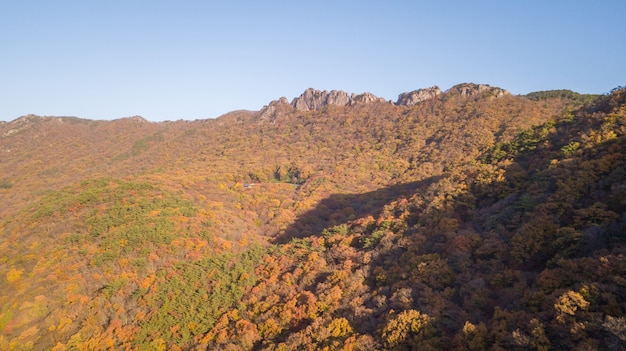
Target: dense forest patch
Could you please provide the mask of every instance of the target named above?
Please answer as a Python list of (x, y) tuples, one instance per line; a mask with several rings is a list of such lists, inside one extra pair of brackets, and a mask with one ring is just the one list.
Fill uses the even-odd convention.
[[(448, 94), (408, 107), (383, 103), (349, 106), (330, 106), (314, 111), (286, 110), (266, 120), (251, 112), (235, 113), (216, 120), (154, 124), (131, 119), (107, 122), (30, 117), (20, 121), (20, 131), (1, 138), (3, 180), (0, 185), (0, 349), (257, 350), (364, 350), (459, 349), (478, 350), (623, 349), (626, 345), (626, 280), (626, 90), (619, 88), (603, 96), (588, 96), (566, 91), (537, 92), (525, 96)], [(2, 125), (12, 131), (18, 125)]]

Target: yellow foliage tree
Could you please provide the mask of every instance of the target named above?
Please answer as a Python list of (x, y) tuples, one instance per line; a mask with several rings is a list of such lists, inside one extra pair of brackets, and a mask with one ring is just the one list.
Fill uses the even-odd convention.
[(589, 306), (589, 302), (585, 300), (585, 298), (579, 293), (571, 290), (559, 296), (558, 302), (554, 306), (557, 312), (556, 318), (559, 323), (565, 323), (565, 316), (567, 315), (574, 316), (578, 309), (584, 310)]
[(346, 336), (352, 333), (353, 330), (349, 323), (347, 319), (342, 317), (332, 320), (328, 327), (331, 336), (337, 338)]
[(23, 270), (20, 269), (20, 270), (13, 268), (11, 268), (6, 274), (6, 281), (10, 283), (13, 282), (14, 282), (20, 279), (23, 273)]
[(409, 336), (419, 334), (430, 322), (432, 318), (425, 314), (423, 314), (415, 310), (411, 309), (402, 312), (396, 317), (388, 322), (383, 331), (382, 338), (386, 345), (390, 347), (393, 347), (406, 341)]

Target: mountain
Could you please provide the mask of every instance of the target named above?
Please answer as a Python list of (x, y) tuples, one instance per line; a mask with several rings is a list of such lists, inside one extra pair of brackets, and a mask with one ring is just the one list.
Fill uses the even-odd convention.
[(395, 103), (367, 94), (309, 89), (291, 102), (281, 97), (258, 111), (235, 111), (215, 119), (153, 123), (138, 116), (111, 121), (94, 121), (71, 117), (25, 116), (0, 126), (0, 349), (258, 350), (495, 349), (623, 349), (626, 345), (625, 298), (626, 166), (626, 90), (621, 88), (597, 97), (566, 91), (546, 91), (516, 97), (504, 89), (465, 82), (444, 92), (435, 86), (401, 94)]

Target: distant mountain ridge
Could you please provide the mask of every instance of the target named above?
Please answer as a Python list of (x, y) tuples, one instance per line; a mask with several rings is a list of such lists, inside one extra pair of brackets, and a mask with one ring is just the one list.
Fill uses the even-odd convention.
[(340, 90), (322, 91), (311, 88), (307, 89), (298, 97), (289, 102), (285, 96), (271, 102), (260, 110), (260, 118), (265, 119), (276, 116), (277, 113), (284, 113), (290, 110), (290, 107), (296, 110), (302, 111), (319, 110), (327, 106), (349, 106), (361, 104), (382, 103), (386, 103), (401, 106), (410, 107), (427, 100), (450, 94), (459, 94), (466, 97), (473, 96), (489, 92), (492, 96), (499, 97), (511, 94), (507, 91), (500, 88), (490, 86), (486, 84), (463, 83), (454, 86), (443, 93), (438, 86), (420, 89), (409, 92), (401, 93), (395, 103), (384, 99), (367, 92), (358, 95), (354, 93), (349, 94)]
[[(319, 110), (327, 106), (351, 106), (363, 104), (382, 103), (406, 107), (410, 107), (431, 99), (457, 95), (468, 97), (486, 94), (497, 98), (512, 94), (503, 88), (490, 86), (489, 84), (461, 83), (443, 91), (437, 86), (422, 88), (407, 92), (400, 93), (395, 101), (385, 99), (368, 92), (359, 94), (346, 92), (341, 90), (319, 90), (312, 88), (308, 88), (299, 96), (294, 98), (290, 101), (284, 96), (276, 100), (272, 100), (258, 111), (237, 110), (226, 113), (222, 116), (240, 113), (257, 113), (261, 119), (265, 119), (294, 110), (301, 111), (312, 111)], [(564, 89), (532, 92), (522, 96), (535, 100), (550, 98), (564, 98), (572, 100), (577, 100), (587, 103), (600, 95), (594, 94), (582, 94)], [(16, 122), (27, 117), (44, 117), (31, 114), (19, 117), (12, 121), (0, 121), (0, 126), (7, 123)], [(130, 118), (145, 122), (151, 122), (141, 116), (120, 117), (119, 119)], [(71, 116), (65, 116), (61, 118), (78, 119), (84, 118)], [(48, 117), (62, 117), (60, 116), (44, 116)], [(169, 123), (173, 121), (163, 121)]]

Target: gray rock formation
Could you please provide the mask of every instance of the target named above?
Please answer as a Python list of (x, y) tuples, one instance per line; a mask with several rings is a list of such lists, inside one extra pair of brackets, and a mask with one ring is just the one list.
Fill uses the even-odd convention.
[(44, 120), (44, 117), (39, 116), (31, 114), (22, 116), (12, 121), (7, 124), (10, 129), (4, 132), (2, 136), (7, 137), (14, 134), (32, 127), (34, 125)]
[(299, 97), (294, 99), (292, 102), (293, 107), (297, 109), (302, 111), (317, 110), (325, 106), (328, 98), (328, 93), (325, 91), (321, 91), (310, 88), (303, 92)]
[(288, 101), (286, 97), (281, 97), (280, 99), (271, 101), (268, 105), (263, 107), (260, 111), (259, 116), (261, 119), (265, 119), (274, 120), (278, 114), (285, 113), (293, 109), (292, 105)]
[(506, 95), (510, 95), (510, 93), (502, 88), (492, 87), (486, 84), (463, 83), (454, 86), (445, 93), (457, 93), (465, 97), (475, 96), (483, 93), (488, 92), (496, 97), (500, 97)]
[(413, 106), (423, 101), (435, 98), (443, 93), (441, 91), (438, 86), (434, 86), (429, 88), (414, 90), (416, 91), (407, 92), (400, 94), (396, 103), (396, 105), (405, 106)]
[(340, 90), (333, 90), (329, 92), (325, 90), (321, 91), (310, 88), (298, 97), (294, 99), (291, 104), (294, 108), (301, 111), (318, 110), (328, 105), (343, 106), (365, 103), (380, 102), (385, 102), (384, 98), (379, 98), (370, 93), (366, 93), (359, 95), (349, 95), (345, 92)]
[(386, 101), (384, 98), (380, 98), (368, 92), (358, 95), (352, 95), (352, 105), (361, 104), (365, 104), (379, 102), (385, 103)]
[(329, 94), (328, 92), (327, 100), (327, 104), (330, 105), (345, 106), (350, 104), (351, 100), (350, 96), (345, 92), (343, 91), (332, 90)]
[[(259, 118), (264, 119), (275, 120), (277, 116), (286, 114), (294, 109), (301, 111), (306, 111), (319, 110), (329, 105), (338, 106), (350, 106), (362, 104), (377, 103), (388, 103), (384, 98), (380, 98), (368, 92), (361, 94), (349, 94), (340, 90), (322, 91), (310, 88), (302, 93), (299, 97), (295, 98), (289, 103), (285, 97), (273, 101), (268, 105), (263, 107), (259, 113)], [(445, 95), (459, 95), (465, 97), (477, 96), (483, 94), (488, 94), (487, 96), (497, 98), (506, 95), (510, 95), (509, 91), (484, 84), (463, 83), (454, 86), (445, 92), (442, 92), (438, 86), (420, 89), (400, 94), (395, 105), (408, 107), (416, 105), (424, 101), (436, 98)], [(390, 100), (389, 103), (394, 104)]]
[(494, 96), (497, 98), (508, 95), (511, 95), (511, 93), (504, 89), (498, 88), (493, 88)]

